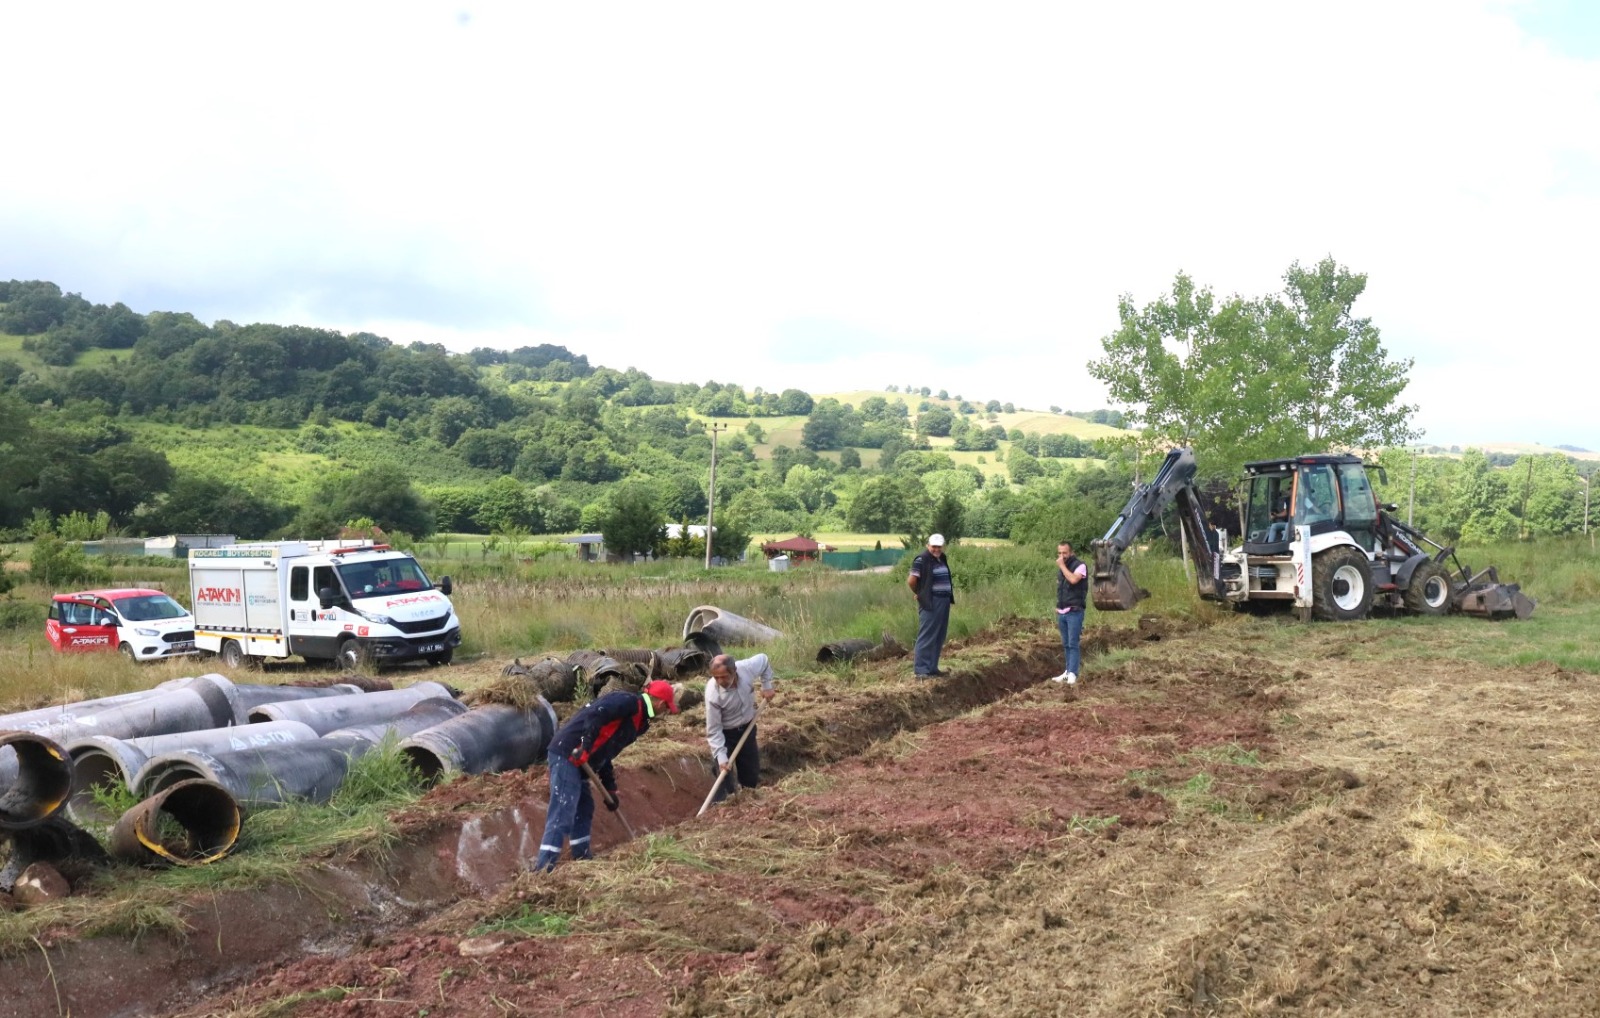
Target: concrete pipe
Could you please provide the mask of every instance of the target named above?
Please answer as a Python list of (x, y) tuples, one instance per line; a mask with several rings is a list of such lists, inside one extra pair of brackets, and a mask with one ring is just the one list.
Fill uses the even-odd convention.
[(784, 635), (778, 630), (714, 606), (704, 605), (692, 609), (685, 621), (682, 635), (686, 641), (695, 633), (703, 633), (722, 645), (756, 645), (773, 642)]
[(112, 819), (95, 806), (93, 791), (97, 785), (119, 785), (133, 791), (133, 778), (150, 758), (164, 753), (186, 749), (214, 753), (245, 749), (280, 743), (313, 741), (319, 737), (319, 732), (299, 721), (274, 721), (124, 740), (99, 735), (79, 737), (64, 743), (72, 762), (73, 788), (66, 807), (67, 814), (79, 823), (106, 822)]
[(342, 696), (264, 704), (249, 712), (249, 721), (297, 720), (309, 725), (323, 735), (341, 728), (391, 720), (421, 700), (437, 697), (452, 698), (450, 688), (438, 682), (425, 681), (406, 688), (368, 693), (358, 693)]
[(244, 724), (248, 722), (250, 712), (266, 704), (311, 699), (327, 698), (365, 692), (360, 686), (347, 683), (339, 683), (328, 686), (315, 687), (251, 684), (235, 684), (237, 714), (234, 724)]
[(233, 724), (235, 712), (234, 687), (228, 679), (219, 675), (204, 675), (184, 680), (155, 694), (81, 716), (70, 722), (59, 722), (34, 728), (35, 733), (63, 742), (89, 735), (102, 735), (118, 738), (135, 738), (229, 726)]
[(836, 641), (823, 645), (817, 653), (815, 660), (822, 664), (847, 661), (877, 646), (878, 641), (862, 638), (855, 638)]
[(76, 860), (98, 865), (108, 864), (109, 858), (97, 840), (91, 835), (57, 814), (30, 828), (6, 832), (5, 838), (10, 841), (10, 855), (0, 873), (0, 891), (11, 892), (23, 872), (36, 862), (44, 862), (56, 865), (68, 860)]
[(63, 746), (46, 736), (31, 732), (14, 731), (0, 733), (0, 752), (9, 757), (14, 766), (11, 778), (0, 790), (0, 829), (19, 830), (40, 824), (59, 810), (70, 794), (72, 777), (70, 759)]
[(191, 678), (179, 678), (165, 681), (154, 688), (41, 708), (0, 716), (0, 730), (34, 730), (47, 725), (74, 722), (81, 718), (109, 708), (119, 706), (156, 695), (162, 692), (186, 685)]
[(399, 715), (389, 720), (342, 728), (328, 733), (326, 737), (331, 740), (361, 741), (377, 745), (392, 736), (403, 739), (461, 715), (469, 709), (461, 701), (447, 697), (430, 697), (416, 703)]
[(354, 740), (319, 740), (282, 744), (211, 754), (196, 750), (179, 750), (152, 757), (134, 777), (135, 794), (146, 798), (187, 779), (202, 778), (222, 786), (244, 810), (273, 807), (293, 800), (328, 801), (344, 780), (351, 760), (372, 748), (372, 744)]
[(557, 717), (548, 700), (540, 698), (528, 711), (505, 705), (489, 705), (476, 708), (458, 717), (418, 733), (401, 742), (400, 750), (430, 783), (452, 773), (478, 774), (524, 768), (543, 758), (556, 731)]
[[(242, 814), (238, 803), (224, 787), (204, 779), (188, 779), (172, 784), (141, 802), (122, 816), (114, 826), (110, 838), (111, 853), (120, 860), (145, 865), (167, 863), (180, 866), (204, 865), (225, 857), (236, 845), (242, 822)], [(173, 837), (173, 824), (182, 831), (182, 837)]]

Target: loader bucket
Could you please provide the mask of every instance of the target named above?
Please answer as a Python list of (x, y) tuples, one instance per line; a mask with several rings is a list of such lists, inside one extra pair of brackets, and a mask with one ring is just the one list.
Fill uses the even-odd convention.
[(1092, 586), (1092, 600), (1095, 607), (1103, 611), (1121, 611), (1133, 609), (1138, 601), (1149, 596), (1149, 591), (1136, 586), (1126, 565), (1119, 562), (1107, 572), (1096, 571)]
[(1457, 608), (1464, 613), (1490, 619), (1503, 619), (1513, 617), (1524, 620), (1530, 617), (1536, 605), (1535, 601), (1522, 593), (1518, 584), (1490, 583), (1465, 589), (1459, 596)]

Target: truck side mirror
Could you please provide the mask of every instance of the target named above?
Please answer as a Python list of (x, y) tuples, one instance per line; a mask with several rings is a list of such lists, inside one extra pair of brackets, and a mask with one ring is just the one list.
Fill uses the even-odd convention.
[(340, 598), (336, 590), (330, 587), (325, 587), (318, 590), (318, 598), (320, 603), (320, 607), (325, 610), (332, 607), (339, 602)]
[(439, 584), (439, 588), (442, 593), (447, 596), (451, 595), (453, 590), (452, 579), (447, 575), (442, 577)]

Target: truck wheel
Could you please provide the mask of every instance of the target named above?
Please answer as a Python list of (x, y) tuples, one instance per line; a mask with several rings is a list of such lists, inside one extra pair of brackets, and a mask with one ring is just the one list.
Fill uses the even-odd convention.
[(453, 647), (438, 654), (429, 655), (426, 659), (430, 665), (437, 666), (449, 665), (453, 657)]
[(240, 643), (234, 640), (227, 640), (222, 645), (220, 655), (223, 664), (230, 669), (241, 668), (246, 662), (246, 656)]
[(1316, 617), (1334, 621), (1354, 621), (1366, 617), (1370, 610), (1373, 596), (1370, 564), (1360, 549), (1347, 545), (1340, 545), (1317, 554), (1313, 563), (1313, 610)]
[(137, 663), (137, 659), (133, 648), (125, 642), (119, 645), (119, 651), (124, 658), (131, 663)]
[(350, 639), (341, 644), (334, 660), (336, 665), (344, 672), (355, 672), (360, 670), (368, 664), (368, 658), (361, 645), (354, 640)]
[(1404, 594), (1404, 603), (1407, 610), (1417, 614), (1429, 616), (1440, 616), (1449, 613), (1451, 597), (1451, 585), (1447, 569), (1436, 561), (1428, 560), (1419, 564), (1414, 571)]

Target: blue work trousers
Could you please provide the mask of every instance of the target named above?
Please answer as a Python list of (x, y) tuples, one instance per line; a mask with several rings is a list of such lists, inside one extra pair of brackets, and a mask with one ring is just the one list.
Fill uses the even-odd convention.
[(550, 792), (546, 823), (534, 869), (546, 872), (554, 868), (561, 854), (564, 840), (570, 843), (571, 857), (575, 860), (592, 858), (590, 839), (594, 809), (594, 799), (583, 771), (563, 756), (550, 754), (547, 758)]
[(939, 598), (933, 601), (933, 609), (919, 608), (919, 629), (914, 648), (914, 673), (920, 676), (930, 676), (937, 673), (941, 651), (947, 634), (951, 601)]
[(1064, 647), (1066, 672), (1077, 674), (1081, 665), (1080, 638), (1084, 620), (1084, 612), (1081, 608), (1069, 612), (1057, 614), (1058, 628)]

